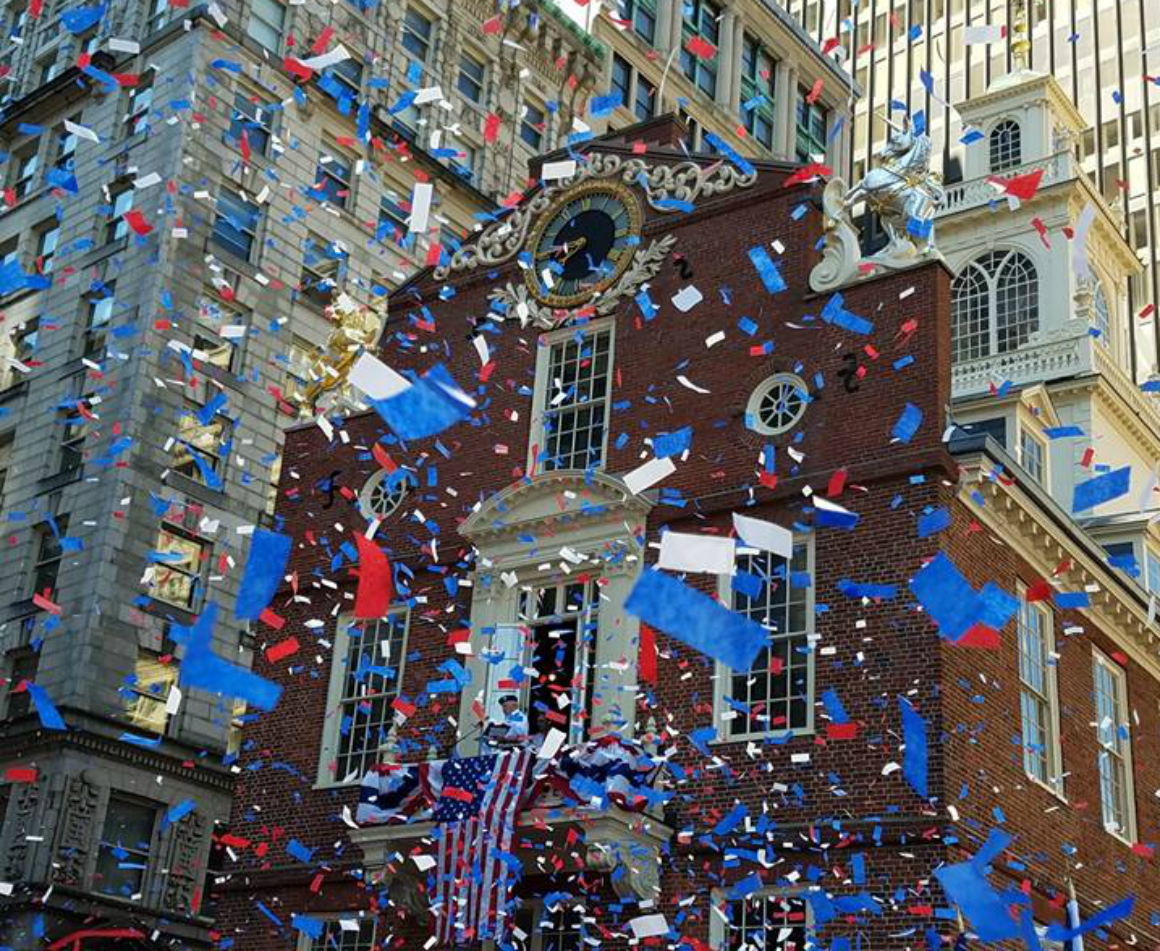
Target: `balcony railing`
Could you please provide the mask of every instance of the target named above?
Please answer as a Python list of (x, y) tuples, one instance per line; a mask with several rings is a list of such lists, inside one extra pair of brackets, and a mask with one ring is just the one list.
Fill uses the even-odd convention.
[(988, 175), (947, 186), (945, 198), (937, 217), (944, 217), (974, 208), (987, 205), (995, 201), (1002, 201), (1003, 195), (989, 180), (994, 177), (1009, 179), (1043, 169), (1044, 173), (1039, 189), (1078, 178), (1082, 173), (1072, 152), (1062, 151), (1050, 157), (1006, 170), (999, 176)]
[[(663, 805), (672, 795), (664, 790), (664, 763), (638, 744), (610, 737), (563, 750), (552, 758), (535, 758), (517, 809), (513, 848), (527, 875), (548, 870), (541, 867), (546, 855), (575, 851), (579, 842), (587, 869), (608, 874), (613, 888), (622, 896), (654, 901), (658, 896), (661, 852), (674, 831), (662, 821)], [(423, 886), (429, 864), (421, 859), (425, 839), (432, 857), (437, 849), (432, 839), (448, 760), (414, 764), (382, 764), (364, 776), (357, 828), (349, 837), (361, 850), (372, 877), (390, 885), (392, 900), (418, 914), (428, 911)], [(450, 798), (463, 799), (463, 790), (451, 788)]]
[(1029, 344), (1015, 351), (955, 362), (952, 367), (952, 398), (957, 399), (987, 393), (991, 384), (998, 386), (1008, 381), (1016, 387), (1093, 372), (1092, 337), (1086, 333), (1069, 336), (1039, 344)]

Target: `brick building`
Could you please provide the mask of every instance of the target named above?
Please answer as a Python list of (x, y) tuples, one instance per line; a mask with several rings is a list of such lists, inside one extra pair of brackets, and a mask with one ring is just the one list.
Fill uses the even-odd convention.
[[(626, 946), (904, 949), (949, 946), (961, 925), (934, 872), (974, 856), (996, 828), (1013, 837), (985, 869), (991, 887), (1020, 895), (1028, 928), (1063, 924), (1069, 881), (1084, 918), (1134, 893), (1134, 911), (1087, 935), (1087, 947), (1158, 946), (1153, 845), (1160, 808), (1160, 679), (1147, 596), (992, 438), (943, 434), (951, 383), (950, 275), (940, 263), (862, 281), (824, 298), (807, 291), (821, 227), (816, 188), (791, 165), (756, 163), (752, 176), (709, 155), (688, 160), (676, 144), (687, 131), (662, 118), (589, 143), (574, 178), (553, 179), (442, 271), (425, 270), (393, 295), (380, 357), (394, 370), (425, 373), (438, 362), (477, 403), (469, 418), (433, 437), (402, 442), (374, 411), (289, 433), (277, 511), (294, 542), (288, 581), (271, 605), (287, 624), (260, 631), (253, 669), (285, 688), (279, 706), (246, 727), (230, 833), (218, 843), (231, 860), (216, 889), (222, 943), (238, 949), (430, 947), (435, 829), (423, 822), (354, 825), (360, 777), (380, 760), (415, 763), (476, 754), (477, 726), (512, 691), (539, 729), (558, 728), (577, 744), (608, 734), (635, 740), (667, 767), (642, 813), (566, 792), (520, 812), (515, 946), (534, 951)], [(689, 572), (684, 581), (767, 627), (770, 643), (747, 673), (731, 670), (667, 632), (648, 634), (624, 602), (656, 556), (662, 530), (728, 539), (737, 513), (791, 530), (792, 556), (737, 544), (735, 575)], [(596, 296), (568, 276), (567, 227), (595, 201), (614, 218), (627, 209), (630, 239)], [(356, 535), (370, 533), (394, 566), (395, 604), (381, 620), (353, 622)], [(1010, 594), (1013, 616), (995, 631), (985, 611), (952, 631), (945, 610), (974, 599), (949, 584), (910, 588), (941, 552), (976, 591), (990, 584)], [(540, 249), (566, 256), (554, 288), (543, 286)], [(658, 483), (640, 486), (641, 468), (675, 464)], [(661, 935), (634, 938), (641, 919), (660, 914)]]

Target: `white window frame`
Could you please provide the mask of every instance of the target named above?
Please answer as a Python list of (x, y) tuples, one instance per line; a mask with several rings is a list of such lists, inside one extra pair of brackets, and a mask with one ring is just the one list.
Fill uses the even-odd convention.
[[(1150, 594), (1160, 596), (1160, 552), (1145, 540), (1144, 547), (1144, 562), (1142, 574), (1143, 585)], [(1155, 578), (1153, 578), (1153, 566), (1155, 566)]]
[(593, 467), (597, 470), (607, 471), (610, 421), (616, 370), (616, 335), (614, 321), (610, 318), (604, 318), (582, 325), (574, 325), (541, 334), (537, 341), (535, 377), (526, 461), (526, 472), (559, 471), (564, 470), (543, 470), (536, 455), (546, 450), (547, 438), (545, 427), (546, 414), (544, 404), (552, 382), (549, 378), (552, 350), (557, 344), (574, 339), (577, 331), (590, 336), (607, 330), (609, 337), (608, 389), (606, 394), (600, 465)]
[[(1036, 483), (1045, 489), (1049, 487), (1049, 460), (1047, 443), (1036, 434), (1032, 428), (1022, 422), (1019, 427), (1019, 460), (1020, 464)], [(1039, 449), (1041, 463), (1038, 477), (1027, 466), (1025, 447), (1025, 440), (1032, 442)]]
[(401, 655), (396, 666), (398, 670), (395, 682), (398, 696), (406, 671), (406, 657), (409, 649), (411, 617), (410, 609), (404, 605), (392, 606), (381, 618), (373, 620), (357, 619), (351, 614), (344, 614), (339, 617), (331, 653), (331, 665), (328, 679), (326, 708), (324, 719), (316, 788), (328, 788), (349, 786), (360, 782), (361, 774), (347, 779), (338, 775), (337, 770), (330, 770), (331, 763), (336, 763), (340, 741), (342, 692), (347, 670), (345, 663), (350, 646), (350, 629), (376, 623), (394, 615), (404, 615), (404, 631)]
[[(1097, 741), (1100, 751), (1097, 757), (1097, 776), (1102, 759), (1111, 747), (1100, 738), (1100, 723), (1097, 690), (1099, 672), (1101, 668), (1109, 674), (1116, 687), (1116, 718), (1115, 729), (1117, 733), (1121, 725), (1128, 730), (1128, 737), (1123, 743), (1124, 780), (1123, 785), (1125, 829), (1114, 829), (1105, 820), (1103, 824), (1105, 831), (1129, 845), (1136, 841), (1137, 831), (1132, 753), (1130, 710), (1127, 692), (1127, 672), (1097, 648), (1093, 646), (1093, 710)], [(1101, 819), (1105, 809), (1103, 783), (1100, 776)]]
[[(733, 901), (740, 901), (745, 899), (730, 899), (725, 889), (715, 888), (710, 892), (709, 931), (709, 947), (714, 951), (728, 951), (728, 924), (721, 909)], [(805, 907), (805, 926), (807, 934), (814, 928), (814, 919), (812, 905), (807, 899), (807, 889), (769, 887), (761, 889), (746, 898), (754, 900), (772, 898), (802, 899)]]
[[(1058, 657), (1055, 646), (1053, 613), (1044, 602), (1028, 602), (1026, 585), (1019, 584), (1019, 605), (1017, 620), (1017, 647), (1019, 659), (1020, 699), (1020, 738), (1026, 743), (1024, 718), (1024, 696), (1029, 695), (1035, 700), (1045, 704), (1046, 734), (1044, 756), (1046, 781), (1040, 779), (1028, 767), (1028, 751), (1024, 744), (1022, 751), (1024, 772), (1026, 777), (1063, 800), (1064, 792), (1061, 740), (1060, 707), (1058, 685)], [(1025, 634), (1030, 628), (1029, 621), (1033, 618), (1037, 620), (1042, 640), (1043, 662), (1043, 693), (1024, 677), (1024, 665)]]
[[(303, 932), (299, 931), (297, 936), (296, 951), (330, 951), (328, 940), (331, 936), (331, 925), (337, 925), (336, 933), (340, 936), (337, 944), (339, 951), (356, 951), (360, 948), (364, 948), (368, 951), (373, 948), (377, 937), (377, 918), (365, 916), (364, 910), (353, 909), (346, 913), (329, 912), (324, 916), (311, 916), (324, 922), (323, 934), (318, 940)], [(340, 937), (348, 934), (361, 934), (361, 926), (370, 923), (370, 933), (369, 944), (359, 944), (357, 937), (352, 945), (347, 943)], [(354, 921), (360, 925), (359, 932), (344, 932), (338, 923), (343, 921)]]
[[(814, 582), (816, 549), (813, 535), (794, 535), (794, 548), (806, 547), (806, 569), (811, 580), (806, 595), (806, 643), (810, 649), (807, 655), (807, 721), (805, 726), (796, 728), (770, 725), (763, 729), (752, 729), (734, 735), (730, 728), (734, 717), (741, 715), (725, 704), (724, 698), (731, 695), (732, 669), (718, 660), (715, 664), (713, 705), (714, 721), (717, 733), (716, 743), (742, 743), (790, 733), (795, 736), (813, 735), (816, 731), (816, 643), (818, 639), (815, 610), (816, 586)], [(734, 595), (731, 585), (731, 576), (723, 575), (719, 577), (718, 596), (723, 603), (732, 609)], [(737, 557), (757, 553), (758, 550), (738, 546)]]

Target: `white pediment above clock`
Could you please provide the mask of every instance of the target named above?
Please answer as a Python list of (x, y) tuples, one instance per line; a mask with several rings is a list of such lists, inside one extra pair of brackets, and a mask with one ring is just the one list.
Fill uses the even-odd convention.
[(644, 526), (651, 504), (644, 499), (629, 492), (622, 480), (606, 473), (576, 470), (559, 470), (536, 475), (512, 484), (484, 501), (459, 527), (459, 532), (482, 550), (494, 551), (501, 559), (507, 549), (529, 553), (539, 547), (549, 558), (564, 545), (585, 549), (602, 540), (616, 539), (629, 540)]

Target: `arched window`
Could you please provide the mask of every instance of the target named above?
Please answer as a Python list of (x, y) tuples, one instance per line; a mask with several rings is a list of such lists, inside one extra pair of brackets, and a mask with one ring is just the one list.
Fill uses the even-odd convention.
[(990, 252), (967, 264), (952, 284), (952, 359), (956, 362), (1012, 351), (1024, 345), (1039, 328), (1037, 271), (1030, 258), (1018, 251)]
[(1099, 331), (1098, 341), (1110, 349), (1112, 345), (1111, 335), (1112, 329), (1111, 313), (1108, 300), (1101, 282), (1097, 281), (1092, 302), (1092, 314), (1094, 327)]
[(991, 173), (996, 173), (1022, 165), (1021, 130), (1019, 123), (1010, 119), (1004, 119), (998, 123), (990, 133), (989, 144)]

